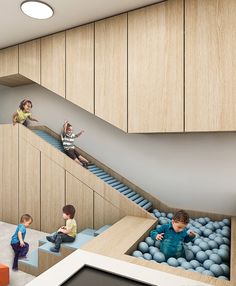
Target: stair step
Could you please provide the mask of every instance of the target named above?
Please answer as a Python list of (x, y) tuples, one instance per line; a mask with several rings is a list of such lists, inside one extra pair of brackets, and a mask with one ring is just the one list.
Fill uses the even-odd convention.
[(88, 229), (85, 229), (79, 233), (89, 235), (94, 237), (94, 235), (96, 231), (96, 230), (90, 228), (86, 228)]
[(105, 231), (112, 226), (110, 225), (104, 225), (104, 226), (100, 228), (95, 232), (95, 236), (97, 236)]
[(19, 263), (20, 263), (33, 267), (37, 268), (38, 266), (38, 249), (34, 249), (36, 250), (33, 250), (28, 254), (27, 259), (19, 259)]
[(38, 248), (39, 251), (43, 251), (51, 254), (57, 256), (61, 256), (61, 253), (60, 252), (56, 253), (58, 252), (52, 252), (51, 253), (50, 248), (54, 246), (55, 245), (49, 242), (48, 242), (44, 244)]

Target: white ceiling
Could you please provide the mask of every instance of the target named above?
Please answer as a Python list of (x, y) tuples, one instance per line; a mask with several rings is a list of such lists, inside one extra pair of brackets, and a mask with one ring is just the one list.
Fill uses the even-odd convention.
[(55, 13), (53, 17), (47, 20), (39, 20), (33, 19), (23, 14), (20, 9), (20, 4), (25, 0), (1, 0), (0, 17), (0, 48), (9, 46), (32, 39), (83, 24), (87, 23), (113, 15), (157, 2), (161, 0), (43, 0), (46, 2), (53, 8)]

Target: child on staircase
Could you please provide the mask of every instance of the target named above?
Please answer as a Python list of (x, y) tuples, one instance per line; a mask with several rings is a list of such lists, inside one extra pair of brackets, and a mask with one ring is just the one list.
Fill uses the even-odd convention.
[(87, 168), (88, 164), (89, 164), (88, 160), (87, 160), (75, 150), (74, 142), (75, 138), (79, 137), (80, 136), (84, 133), (84, 130), (83, 130), (77, 134), (74, 134), (72, 125), (67, 121), (66, 120), (63, 126), (63, 130), (61, 134), (61, 138), (64, 149), (66, 154), (71, 158), (77, 163), (81, 165), (86, 168)]
[(32, 117), (31, 112), (30, 112), (33, 106), (31, 101), (26, 99), (22, 100), (19, 106), (19, 109), (14, 113), (12, 117), (13, 123), (14, 126), (17, 122), (18, 123), (22, 124), (27, 127), (29, 124), (28, 120), (34, 121), (38, 122), (38, 120)]
[(50, 242), (55, 243), (55, 246), (49, 249), (53, 252), (59, 252), (60, 248), (62, 242), (72, 242), (75, 240), (77, 231), (77, 226), (76, 222), (74, 218), (75, 213), (75, 209), (73, 205), (67, 205), (62, 208), (63, 213), (63, 219), (66, 220), (66, 226), (61, 226), (56, 233), (51, 236), (46, 236), (46, 239)]
[(17, 227), (17, 228), (11, 240), (11, 245), (13, 249), (15, 254), (12, 269), (14, 270), (18, 270), (18, 259), (26, 257), (27, 254), (29, 249), (29, 244), (24, 241), (26, 233), (26, 228), (28, 228), (33, 221), (32, 217), (28, 214), (25, 214), (21, 216), (20, 223)]

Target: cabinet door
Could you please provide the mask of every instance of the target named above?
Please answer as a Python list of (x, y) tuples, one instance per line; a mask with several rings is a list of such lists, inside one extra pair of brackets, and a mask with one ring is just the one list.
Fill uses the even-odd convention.
[(109, 18), (95, 23), (95, 115), (123, 130), (127, 132), (127, 14), (121, 14), (121, 15)]
[(170, 0), (168, 1), (133, 11), (128, 14), (128, 113), (128, 132), (140, 133), (151, 132), (183, 132), (183, 96), (183, 15), (183, 0)]
[(58, 165), (41, 152), (41, 230), (45, 232), (52, 232), (57, 230), (60, 226), (64, 225), (64, 221), (62, 217), (62, 209), (65, 204), (65, 170)]
[(16, 74), (18, 73), (18, 46), (19, 45), (7, 48), (0, 50), (0, 77), (3, 77)]
[(197, 0), (188, 0), (186, 3), (186, 90), (186, 131), (225, 131), (236, 130), (236, 73), (235, 69), (236, 63), (236, 4), (235, 0)]
[(1, 155), (0, 160), (2, 161), (1, 165), (2, 167), (0, 171), (1, 173), (0, 178), (1, 180), (0, 185), (1, 191), (1, 211), (0, 213), (3, 221), (9, 223), (18, 224), (18, 126), (8, 125), (1, 125), (0, 128), (1, 132), (0, 147), (0, 153)]
[(66, 31), (66, 99), (69, 100), (75, 104), (92, 113), (94, 113), (94, 23), (86, 25)]
[(66, 173), (66, 204), (73, 204), (76, 210), (75, 218), (77, 222), (77, 232), (79, 232), (86, 228), (93, 228), (93, 190), (92, 190), (76, 178), (67, 172)]
[(40, 151), (27, 142), (23, 139), (19, 137), (19, 217), (26, 213), (30, 214), (33, 218), (33, 222), (31, 226), (34, 229), (40, 230)]
[(40, 84), (40, 39), (30, 41), (19, 45), (19, 73), (24, 76), (30, 79), (39, 84)]
[(62, 32), (45, 37), (41, 38), (41, 85), (61, 96), (65, 98), (65, 32)]

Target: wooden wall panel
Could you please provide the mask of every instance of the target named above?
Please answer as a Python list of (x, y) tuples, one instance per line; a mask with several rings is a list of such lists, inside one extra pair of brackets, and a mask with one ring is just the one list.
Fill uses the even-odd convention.
[(19, 45), (19, 73), (39, 84), (40, 84), (40, 39), (30, 41)]
[(19, 138), (19, 217), (26, 213), (30, 214), (33, 218), (33, 222), (31, 228), (35, 229), (40, 230), (40, 203), (41, 205), (40, 196), (40, 151), (35, 148), (29, 143), (23, 139)]
[(1, 202), (2, 206), (2, 220), (7, 223), (18, 224), (18, 125), (12, 126), (14, 125), (1, 125), (1, 136), (2, 136), (0, 148), (1, 150), (2, 170), (1, 168), (2, 176), (1, 174), (2, 183), (1, 188), (2, 198)]
[(75, 104), (92, 113), (94, 113), (94, 23), (86, 25), (66, 31), (66, 98)]
[(236, 4), (235, 0), (188, 0), (186, 3), (186, 66), (186, 93), (186, 114), (185, 118), (186, 122), (186, 131), (225, 131), (236, 130), (236, 73), (235, 69), (236, 65)]
[(77, 232), (79, 232), (86, 228), (93, 228), (93, 190), (92, 190), (80, 181), (67, 172), (66, 173), (66, 204), (71, 204), (75, 207), (76, 211), (75, 218), (77, 222)]
[(0, 222), (2, 219), (3, 207), (2, 202), (3, 194), (2, 195), (3, 184), (2, 186), (3, 182), (3, 176), (2, 178), (3, 172), (3, 125), (0, 125)]
[(45, 37), (41, 38), (41, 85), (63, 97), (65, 97), (65, 32), (61, 32)]
[(171, 0), (134, 11), (128, 13), (128, 133), (163, 132), (183, 132), (183, 104), (184, 100), (183, 87), (183, 4), (183, 0)]
[(121, 15), (109, 18), (95, 23), (95, 115), (101, 118), (119, 128), (127, 132), (127, 14), (121, 14)]
[(65, 204), (65, 170), (59, 166), (45, 155), (41, 152), (41, 230), (45, 232), (53, 232), (57, 230), (60, 226), (64, 225), (64, 221), (62, 217), (62, 209)]
[(11, 47), (0, 50), (0, 77), (3, 77), (18, 73), (18, 45)]

